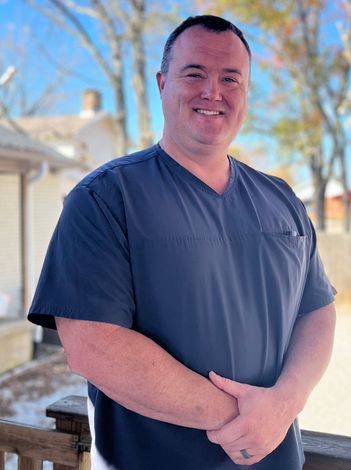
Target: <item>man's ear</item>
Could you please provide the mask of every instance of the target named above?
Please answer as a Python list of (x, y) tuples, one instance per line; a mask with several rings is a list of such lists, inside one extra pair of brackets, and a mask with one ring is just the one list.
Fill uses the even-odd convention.
[(161, 96), (163, 91), (165, 83), (165, 78), (164, 73), (163, 75), (161, 71), (158, 71), (156, 75), (156, 77), (158, 88)]

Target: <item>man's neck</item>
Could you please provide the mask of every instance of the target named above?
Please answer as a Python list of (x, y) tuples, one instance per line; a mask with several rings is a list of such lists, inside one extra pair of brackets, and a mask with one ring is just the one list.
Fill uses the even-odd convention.
[(212, 148), (205, 146), (196, 152), (190, 152), (180, 148), (174, 143), (163, 136), (159, 143), (162, 149), (169, 154), (169, 156), (186, 169), (204, 182), (221, 195), (223, 193), (227, 185), (230, 175), (230, 166), (226, 151)]

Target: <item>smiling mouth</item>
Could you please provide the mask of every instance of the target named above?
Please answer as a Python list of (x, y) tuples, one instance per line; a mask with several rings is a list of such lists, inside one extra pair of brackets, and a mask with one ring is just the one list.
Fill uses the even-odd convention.
[(200, 114), (208, 116), (214, 116), (223, 115), (224, 113), (220, 111), (207, 110), (198, 108), (194, 110)]

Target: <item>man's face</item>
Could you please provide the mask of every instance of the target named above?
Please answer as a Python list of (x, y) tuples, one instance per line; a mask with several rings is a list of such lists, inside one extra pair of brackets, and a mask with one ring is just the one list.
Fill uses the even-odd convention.
[(238, 132), (244, 119), (246, 111), (250, 64), (249, 55), (243, 43), (233, 32), (229, 31), (218, 33), (206, 30), (200, 26), (194, 26), (184, 31), (176, 40), (172, 48), (168, 72), (164, 75), (159, 72), (157, 76), (165, 120), (164, 135), (163, 139), (187, 153), (204, 149), (204, 145), (226, 150)]

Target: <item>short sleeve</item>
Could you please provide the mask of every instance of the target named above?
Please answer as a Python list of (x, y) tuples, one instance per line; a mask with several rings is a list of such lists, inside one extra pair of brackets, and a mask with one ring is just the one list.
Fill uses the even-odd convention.
[(318, 251), (316, 234), (312, 224), (309, 220), (311, 243), (309, 265), (306, 280), (298, 314), (302, 315), (313, 311), (331, 303), (334, 301), (334, 297), (337, 292), (335, 288), (331, 284), (327, 276), (321, 259)]
[(122, 224), (101, 197), (87, 186), (77, 186), (66, 199), (63, 210), (48, 249), (34, 298), (27, 318), (34, 323), (50, 328), (55, 328), (54, 316), (116, 324), (126, 327), (131, 327), (135, 308), (128, 240)]

